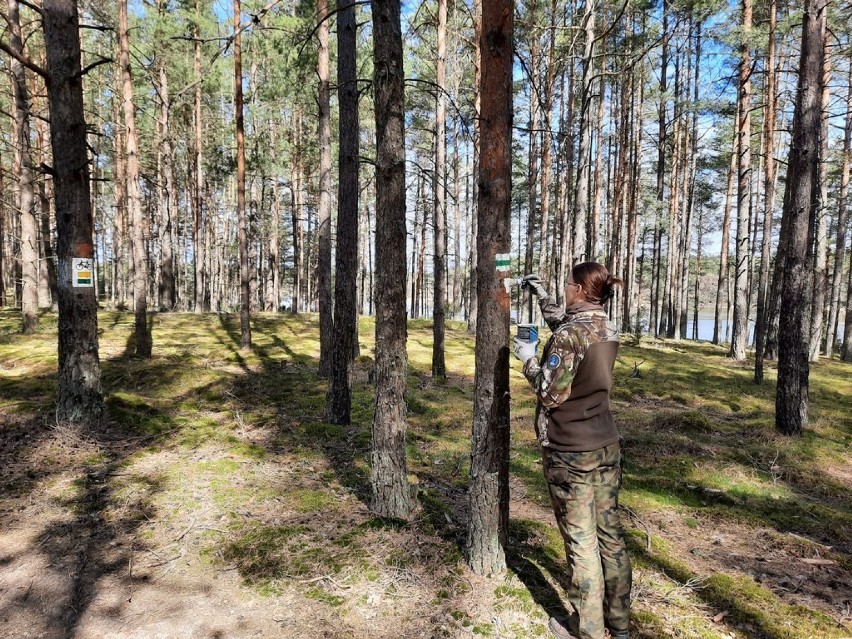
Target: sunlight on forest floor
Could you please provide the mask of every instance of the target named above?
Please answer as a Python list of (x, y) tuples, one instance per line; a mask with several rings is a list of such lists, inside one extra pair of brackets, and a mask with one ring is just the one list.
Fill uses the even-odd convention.
[[(353, 425), (344, 427), (323, 422), (326, 382), (316, 376), (318, 348), (317, 316), (258, 314), (253, 317), (254, 349), (242, 352), (237, 315), (161, 314), (153, 319), (154, 358), (132, 358), (133, 314), (107, 311), (100, 315), (102, 375), (108, 415), (99, 429), (87, 432), (54, 422), (56, 350), (55, 315), (43, 315), (40, 334), (18, 335), (19, 314), (4, 308), (0, 322), (0, 636), (87, 637), (544, 637), (548, 615), (563, 614), (564, 553), (549, 505), (532, 428), (533, 399), (514, 359), (512, 376), (511, 525), (507, 575), (486, 580), (470, 573), (463, 562), (475, 343), (459, 323), (451, 323), (447, 335), (447, 382), (430, 379), (431, 322), (413, 321), (409, 324), (408, 463), (416, 509), (409, 523), (381, 520), (368, 511), (373, 321), (360, 319), (360, 356), (354, 366)], [(731, 362), (721, 346), (645, 338), (639, 346), (622, 346), (615, 373), (614, 410), (625, 441), (624, 517), (634, 563), (633, 638), (852, 638), (852, 365), (825, 360), (811, 368), (811, 423), (801, 440), (777, 436), (773, 423), (775, 370), (769, 368), (765, 386), (753, 385), (751, 365)]]

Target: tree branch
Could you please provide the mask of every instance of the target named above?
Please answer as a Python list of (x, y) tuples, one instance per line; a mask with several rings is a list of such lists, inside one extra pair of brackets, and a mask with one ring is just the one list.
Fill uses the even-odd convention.
[(43, 78), (47, 81), (48, 77), (47, 71), (31, 61), (30, 59), (13, 50), (4, 42), (0, 39), (0, 50), (2, 50), (32, 71)]
[(101, 58), (101, 59), (88, 65), (79, 72), (74, 74), (71, 79), (75, 80), (84, 76), (85, 74), (102, 65), (114, 62), (113, 58)]

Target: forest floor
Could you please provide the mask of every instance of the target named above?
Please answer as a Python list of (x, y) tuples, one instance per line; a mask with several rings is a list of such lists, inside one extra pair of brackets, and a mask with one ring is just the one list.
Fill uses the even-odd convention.
[[(316, 376), (318, 339), (315, 316), (256, 315), (253, 320), (255, 349), (242, 353), (237, 316), (173, 314), (153, 316), (154, 356), (146, 361), (132, 357), (132, 314), (102, 312), (100, 349), (107, 413), (100, 427), (86, 431), (55, 423), (56, 318), (46, 314), (39, 335), (17, 335), (19, 315), (0, 310), (0, 638), (98, 639), (329, 638), (545, 637), (547, 616), (563, 613), (564, 553), (548, 502), (532, 427), (533, 399), (514, 362), (512, 376), (511, 523), (506, 574), (489, 579), (472, 575), (463, 561), (473, 382), (473, 340), (455, 323), (447, 333), (447, 383), (430, 380), (431, 324), (414, 320), (409, 329), (408, 461), (416, 508), (408, 524), (378, 519), (368, 510), (373, 324), (368, 317), (360, 321), (361, 356), (355, 366), (352, 427), (333, 426), (322, 420), (326, 384)], [(828, 359), (812, 367), (810, 425), (802, 438), (786, 439), (773, 432), (774, 369), (763, 387), (752, 384), (750, 366), (733, 363), (719, 346), (647, 339), (637, 346), (623, 345), (616, 373), (614, 412), (625, 439), (624, 517), (634, 566), (632, 638), (799, 639), (852, 638), (852, 366)]]

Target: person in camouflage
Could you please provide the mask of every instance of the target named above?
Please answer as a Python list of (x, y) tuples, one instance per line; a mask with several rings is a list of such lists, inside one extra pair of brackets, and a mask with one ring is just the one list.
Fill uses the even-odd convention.
[(562, 639), (603, 639), (607, 632), (614, 639), (628, 639), (628, 628), (632, 571), (619, 516), (618, 497), (621, 481), (620, 438), (609, 407), (612, 372), (618, 348), (618, 332), (609, 320), (603, 307), (621, 281), (612, 277), (601, 264), (586, 262), (574, 266), (565, 293), (566, 308), (556, 305), (536, 275), (525, 276), (524, 282), (538, 297), (544, 319), (553, 332), (540, 359), (536, 358), (537, 342), (529, 343), (515, 338), (515, 354), (524, 364), (523, 371), (538, 399), (535, 427), (542, 450), (544, 473), (559, 529), (564, 540), (568, 566), (568, 596), (575, 612), (568, 620), (550, 618), (549, 626), (554, 635)]

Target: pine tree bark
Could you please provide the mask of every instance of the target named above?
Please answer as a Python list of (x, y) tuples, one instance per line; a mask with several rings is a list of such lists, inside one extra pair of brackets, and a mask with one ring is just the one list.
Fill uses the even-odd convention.
[(281, 300), (280, 279), (280, 256), (279, 252), (280, 232), (280, 204), (278, 154), (278, 122), (273, 119), (269, 121), (270, 139), (270, 160), (273, 172), (271, 183), (271, 194), (270, 229), (268, 255), (270, 278), (269, 302), (270, 310), (277, 313), (280, 309)]
[(510, 299), (501, 279), (510, 273), (495, 271), (495, 256), (510, 251), (512, 76), (514, 15), (512, 0), (493, 0), (484, 4), (481, 44), (482, 55), (481, 172), (479, 184), (477, 251), (478, 255), (477, 283), (478, 299), (482, 300), (476, 334), (475, 375), (468, 522), (466, 552), (468, 564), (477, 575), (501, 574), (505, 568), (505, 548), (508, 532), (509, 362), (508, 335)]
[[(58, 300), (56, 259), (54, 244), (55, 235), (50, 221), (55, 218), (55, 212), (52, 205), (55, 201), (52, 191), (52, 184), (46, 179), (40, 179), (37, 185), (41, 216), (41, 248), (40, 253), (46, 264), (46, 291), (47, 306), (57, 311)], [(42, 119), (37, 119), (35, 123), (39, 165), (52, 166), (52, 159), (49, 153), (49, 123)], [(103, 265), (105, 250), (98, 257)], [(93, 194), (93, 202), (97, 200), (95, 192)], [(39, 296), (41, 305), (42, 294), (40, 291)], [(105, 239), (105, 233), (101, 236)], [(99, 295), (96, 289), (96, 297)]]
[(775, 425), (778, 431), (786, 435), (800, 435), (808, 423), (808, 396), (809, 376), (810, 312), (812, 273), (808, 260), (809, 230), (818, 205), (819, 140), (821, 123), (821, 106), (826, 0), (806, 0), (803, 19), (803, 29), (796, 102), (792, 127), (792, 137), (783, 211), (788, 234), (786, 260), (783, 276), (780, 316), (779, 351)]
[[(30, 137), (30, 101), (25, 67), (16, 57), (10, 56), (11, 81), (14, 107), (14, 131), (15, 135), (13, 164), (16, 177), (13, 187), (16, 208), (20, 217), (20, 246), (22, 287), (21, 292), (22, 332), (26, 334), (37, 332), (39, 327), (38, 302), (39, 266), (38, 227), (34, 205), (34, 181)], [(24, 52), (19, 13), (18, 0), (7, 0), (8, 13), (9, 41), (11, 50), (21, 57)]]
[(764, 353), (768, 323), (767, 315), (772, 222), (775, 198), (775, 180), (774, 145), (777, 102), (775, 72), (775, 53), (777, 18), (777, 0), (769, 0), (769, 23), (768, 44), (766, 58), (766, 68), (764, 116), (764, 205), (762, 231), (760, 270), (758, 285), (755, 331), (755, 359), (754, 380), (756, 384), (762, 384), (764, 375)]
[(139, 153), (132, 80), (128, 31), (127, 0), (118, 0), (119, 67), (121, 71), (123, 107), (125, 131), (126, 185), (127, 204), (131, 228), (132, 261), (133, 273), (133, 292), (135, 323), (134, 337), (135, 341), (135, 355), (142, 357), (151, 357), (152, 341), (147, 322), (148, 287), (148, 264), (145, 246), (145, 223), (142, 211), (140, 188)]
[[(356, 59), (356, 22), (354, 2), (340, 3), (337, 18), (338, 46), (337, 66), (337, 79), (339, 102), (339, 172), (335, 293), (330, 377), (326, 405), (327, 420), (332, 423), (349, 425), (351, 412), (351, 368), (354, 350), (357, 346), (357, 280), (359, 184), (358, 180), (359, 162), (359, 125)], [(405, 305), (403, 297), (403, 315)]]
[[(826, 354), (830, 355), (837, 340), (838, 329), (841, 301), (841, 291), (844, 259), (845, 255), (845, 241), (848, 225), (849, 191), (850, 175), (850, 160), (852, 156), (852, 54), (850, 56), (847, 98), (847, 112), (844, 133), (843, 154), (840, 189), (838, 205), (837, 240), (836, 244), (834, 269), (832, 281), (832, 295), (829, 325), (830, 342), (826, 348)], [(847, 299), (846, 307), (845, 328), (842, 355), (844, 361), (852, 360), (852, 332), (849, 327), (852, 320), (852, 311), (851, 300)], [(852, 274), (852, 265), (850, 265), (850, 274)]]
[(816, 224), (816, 235), (813, 246), (813, 295), (811, 327), (810, 362), (819, 361), (823, 331), (828, 280), (828, 227), (827, 223), (828, 211), (828, 193), (829, 105), (830, 95), (829, 86), (831, 65), (829, 47), (826, 39), (823, 57), (823, 64), (819, 174), (818, 181), (820, 193)]
[[(728, 262), (730, 247), (730, 224), (733, 196), (734, 174), (736, 166), (737, 156), (736, 150), (737, 140), (735, 135), (733, 145), (728, 173), (722, 225), (722, 234), (716, 296), (714, 322), (714, 330), (712, 343), (718, 345), (722, 343), (721, 330), (723, 297), (727, 296), (728, 270), (729, 272)], [(726, 335), (729, 327), (726, 327)]]
[(540, 254), (539, 252), (538, 272), (547, 281), (552, 281), (552, 274), (555, 257), (555, 251), (546, 251), (548, 236), (555, 241), (557, 235), (550, 230), (551, 195), (550, 182), (553, 165), (553, 156), (552, 151), (553, 141), (552, 128), (556, 66), (556, 42), (557, 0), (551, 0), (550, 9), (550, 21), (548, 31), (548, 44), (547, 65), (544, 76), (543, 99), (542, 109), (545, 123), (543, 127), (542, 146), (541, 175), (540, 183), (541, 195)]
[[(482, 27), (482, 0), (473, 0), (474, 12), (474, 78), (473, 97), (474, 113), (478, 115), (474, 120), (473, 160), (472, 177), (474, 185), (478, 184), (479, 175), (481, 140), (481, 124), (480, 120), (481, 104), (482, 49), (481, 45)], [(478, 305), (476, 275), (477, 267), (477, 252), (475, 246), (475, 239), (478, 233), (477, 224), (477, 215), (473, 214), (470, 232), (468, 271), (470, 275), (469, 287), (469, 314), (467, 326), (467, 333), (475, 336), (477, 328)], [(477, 210), (479, 194), (475, 185), (473, 189), (473, 210)]]
[(202, 55), (201, 22), (202, 15), (201, 0), (195, 0), (195, 22), (193, 26), (194, 46), (194, 73), (195, 83), (193, 109), (193, 129), (194, 135), (193, 164), (194, 186), (192, 195), (193, 213), (194, 268), (194, 304), (195, 312), (203, 312), (209, 309), (206, 302), (207, 276), (205, 268), (205, 245), (203, 241), (204, 229), (203, 197), (204, 189), (204, 178), (202, 160), (203, 137), (202, 110), (202, 88), (201, 61)]
[(441, 380), (446, 379), (445, 349), (446, 291), (447, 274), (446, 199), (446, 99), (443, 88), (446, 83), (446, 43), (447, 21), (447, 0), (438, 0), (438, 6), (436, 80), (436, 118), (435, 163), (433, 181), (434, 207), (433, 211), (434, 233), (433, 332), (432, 379)]
[[(577, 176), (574, 211), (573, 243), (574, 247), (571, 264), (590, 259), (587, 242), (589, 206), (589, 184), (591, 177), (591, 115), (595, 33), (595, 0), (584, 0), (585, 6), (583, 20), (583, 30), (585, 34), (584, 54), (581, 60), (582, 69), (580, 93), (580, 116), (579, 120), (580, 138), (578, 153), (579, 168)], [(568, 268), (567, 263), (564, 268)]]
[[(540, 56), (539, 47), (539, 39), (537, 22), (538, 16), (538, 0), (531, 0), (527, 11), (530, 33), (529, 37), (530, 43), (530, 76), (529, 87), (530, 91), (529, 112), (528, 175), (528, 192), (525, 251), (524, 258), (524, 274), (533, 273), (534, 255), (535, 246), (534, 241), (537, 218), (539, 170), (538, 163), (538, 136), (539, 122), (538, 85), (537, 76)], [(532, 293), (527, 291), (525, 296), (532, 309)]]
[(752, 26), (752, 0), (742, 0), (742, 17), (743, 39), (740, 52), (737, 139), (737, 163), (738, 181), (737, 200), (738, 212), (737, 217), (736, 260), (733, 327), (729, 357), (740, 362), (745, 359), (748, 334), (748, 319), (749, 313), (748, 296), (748, 284), (750, 247), (749, 226), (752, 169), (751, 164), (751, 59), (749, 38)]
[(302, 272), (304, 257), (304, 241), (301, 211), (302, 207), (301, 192), (302, 173), (301, 166), (301, 115), (298, 109), (295, 109), (293, 115), (290, 164), (293, 247), (293, 267), (292, 271), (293, 283), (291, 303), (291, 314), (299, 314), (303, 292)]
[(376, 266), (377, 272), (376, 295), (376, 400), (372, 431), (372, 490), (371, 509), (381, 516), (407, 519), (411, 509), (405, 452), (406, 424), (405, 382), (407, 369), (406, 280), (405, 153), (404, 134), (404, 89), (403, 56), (399, 0), (372, 0), (374, 55), (374, 79), (376, 134)]
[(318, 241), (317, 288), (320, 322), (320, 344), (319, 375), (326, 378), (331, 372), (331, 361), (333, 354), (334, 325), (331, 275), (332, 261), (331, 238), (331, 207), (332, 167), (330, 125), (331, 112), (329, 90), (329, 46), (328, 5), (327, 0), (318, 0), (318, 31), (319, 47), (317, 71), (318, 75), (318, 106), (319, 110), (318, 127), (320, 161), (317, 243)]
[(177, 196), (174, 177), (174, 156), (170, 118), (171, 105), (169, 94), (168, 76), (164, 59), (161, 59), (159, 73), (160, 109), (162, 132), (162, 157), (165, 194), (160, 209), (159, 232), (159, 246), (160, 250), (159, 263), (159, 306), (161, 311), (171, 311), (175, 309), (176, 303), (174, 265), (174, 235), (173, 218), (176, 211)]
[(662, 6), (663, 16), (663, 36), (661, 56), (659, 91), (657, 148), (656, 184), (657, 207), (653, 239), (653, 260), (651, 270), (650, 323), (654, 335), (659, 335), (660, 309), (660, 275), (662, 264), (662, 247), (663, 223), (662, 219), (665, 190), (665, 177), (667, 134), (667, 78), (669, 49), (668, 45), (669, 33), (669, 0), (663, 0)]
[(97, 302), (94, 288), (72, 288), (72, 257), (93, 259), (92, 235), (93, 231), (84, 106), (82, 89), (79, 21), (75, 0), (44, 0), (42, 7), (47, 63), (47, 88), (50, 111), (51, 142), (54, 161), (54, 187), (56, 202), (59, 311), (58, 326), (58, 357), (59, 361), (57, 415), (57, 421), (93, 424), (99, 420), (103, 409), (98, 345)]
[(236, 177), (239, 263), (240, 267), (240, 281), (241, 299), (240, 308), (241, 348), (250, 349), (252, 345), (250, 318), (251, 301), (250, 282), (251, 277), (248, 253), (248, 234), (246, 208), (246, 170), (243, 89), (241, 23), (241, 0), (233, 0), (233, 21), (235, 33), (233, 42), (234, 62), (234, 100), (237, 152), (237, 172)]

